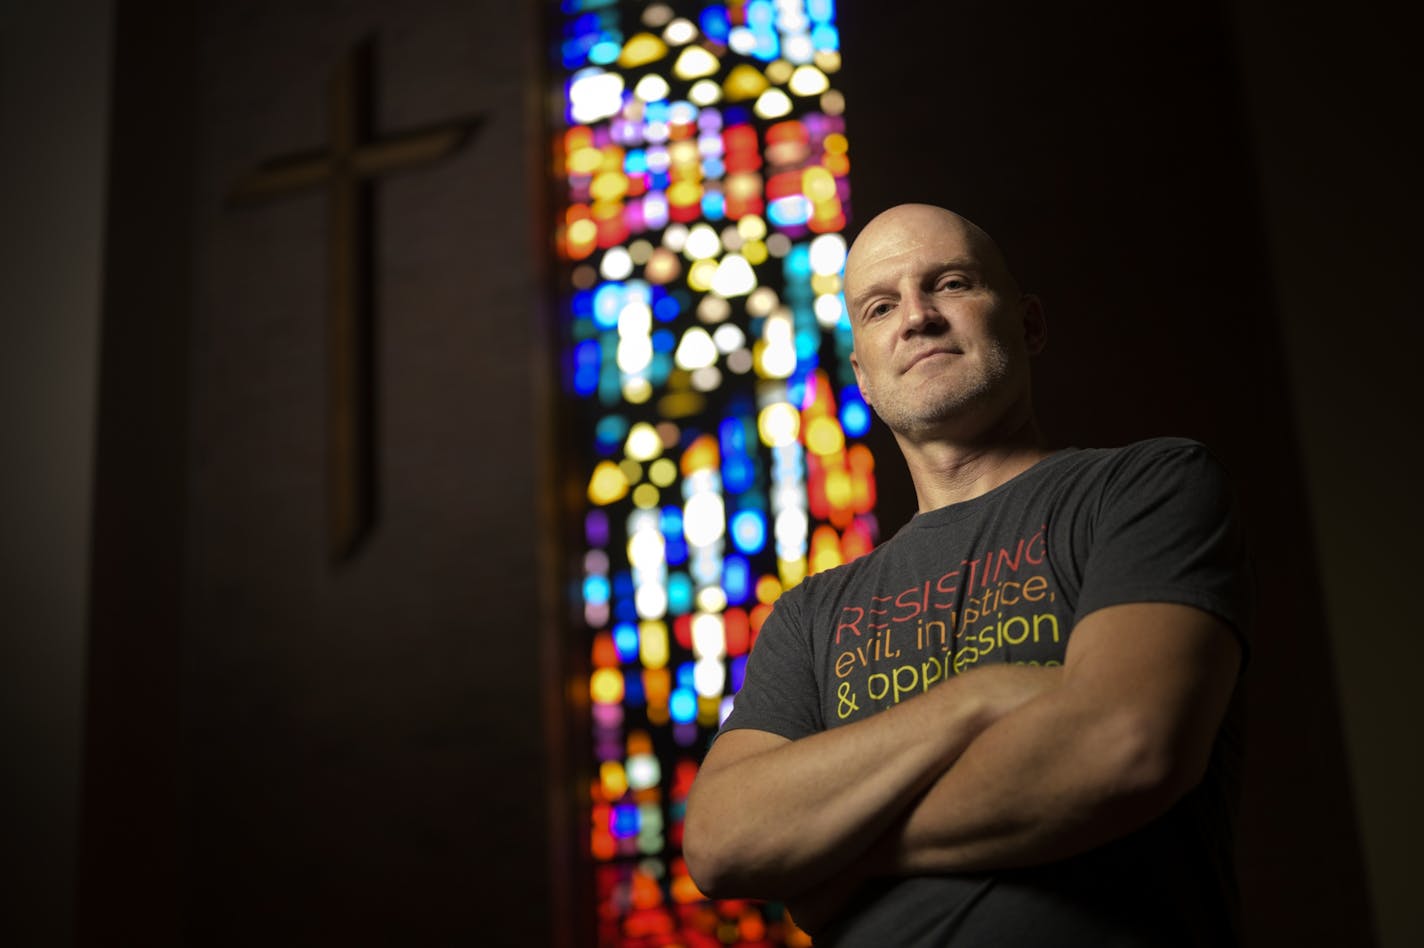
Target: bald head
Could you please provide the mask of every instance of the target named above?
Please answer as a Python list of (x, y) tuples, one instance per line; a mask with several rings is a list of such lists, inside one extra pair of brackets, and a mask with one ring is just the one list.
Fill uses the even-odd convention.
[(974, 257), (990, 282), (1007, 297), (1014, 298), (1020, 294), (1017, 283), (1000, 248), (990, 235), (971, 221), (948, 209), (926, 204), (902, 204), (884, 211), (866, 224), (851, 246), (845, 268), (845, 288), (847, 302), (853, 309), (857, 295), (866, 291), (863, 276), (879, 261), (912, 252), (928, 243), (953, 238)]

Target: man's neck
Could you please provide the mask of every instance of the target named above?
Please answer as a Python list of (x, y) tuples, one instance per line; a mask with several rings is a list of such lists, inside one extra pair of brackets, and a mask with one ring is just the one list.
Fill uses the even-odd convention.
[(909, 444), (902, 440), (901, 445), (916, 491), (920, 513), (976, 498), (1018, 476), (1051, 453), (1045, 446), (1034, 418), (1029, 415), (1009, 431), (995, 431), (992, 436), (971, 441), (935, 440)]

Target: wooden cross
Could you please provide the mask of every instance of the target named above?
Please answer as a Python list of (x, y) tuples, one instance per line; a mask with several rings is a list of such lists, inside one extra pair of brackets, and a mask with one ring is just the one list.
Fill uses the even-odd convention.
[(376, 469), (372, 279), (373, 244), (370, 181), (386, 173), (435, 161), (456, 151), (482, 121), (482, 115), (378, 139), (371, 138), (372, 42), (359, 42), (332, 75), (329, 87), (329, 147), (325, 150), (270, 159), (238, 181), (229, 193), (230, 203), (249, 203), (325, 185), (329, 195), (327, 354), (327, 490), (329, 555), (334, 563), (350, 557), (370, 531), (376, 515)]

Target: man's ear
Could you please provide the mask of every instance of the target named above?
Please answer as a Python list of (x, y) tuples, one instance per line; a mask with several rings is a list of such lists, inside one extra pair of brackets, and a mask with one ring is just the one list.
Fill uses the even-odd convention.
[(1025, 294), (1022, 299), (1022, 308), (1025, 346), (1029, 355), (1037, 355), (1043, 351), (1047, 343), (1047, 327), (1041, 300), (1034, 294)]
[(861, 393), (862, 400), (870, 407), (874, 409), (868, 385), (865, 380), (863, 374), (854, 350), (849, 355), (849, 361), (854, 373), (858, 387)]

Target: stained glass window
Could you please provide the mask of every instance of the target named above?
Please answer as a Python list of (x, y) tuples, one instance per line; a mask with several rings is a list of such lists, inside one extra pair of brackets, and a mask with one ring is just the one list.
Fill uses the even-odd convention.
[(585, 459), (580, 573), (574, 585), (582, 623), (570, 632), (588, 652), (592, 756), (585, 843), (592, 863), (600, 946), (810, 944), (778, 904), (704, 899), (679, 856), (685, 802), (702, 754), (742, 683), (748, 651), (778, 595), (810, 574), (861, 556), (876, 543), (874, 458), (863, 440), (871, 421), (847, 364), (851, 339), (841, 289), (849, 199), (845, 99), (835, 86), (842, 61), (834, 0), (733, 0), (723, 3), (561, 0), (555, 54), (564, 97), (554, 159), (560, 197), (556, 247), (562, 260), (565, 391), (574, 404), (577, 456)]

